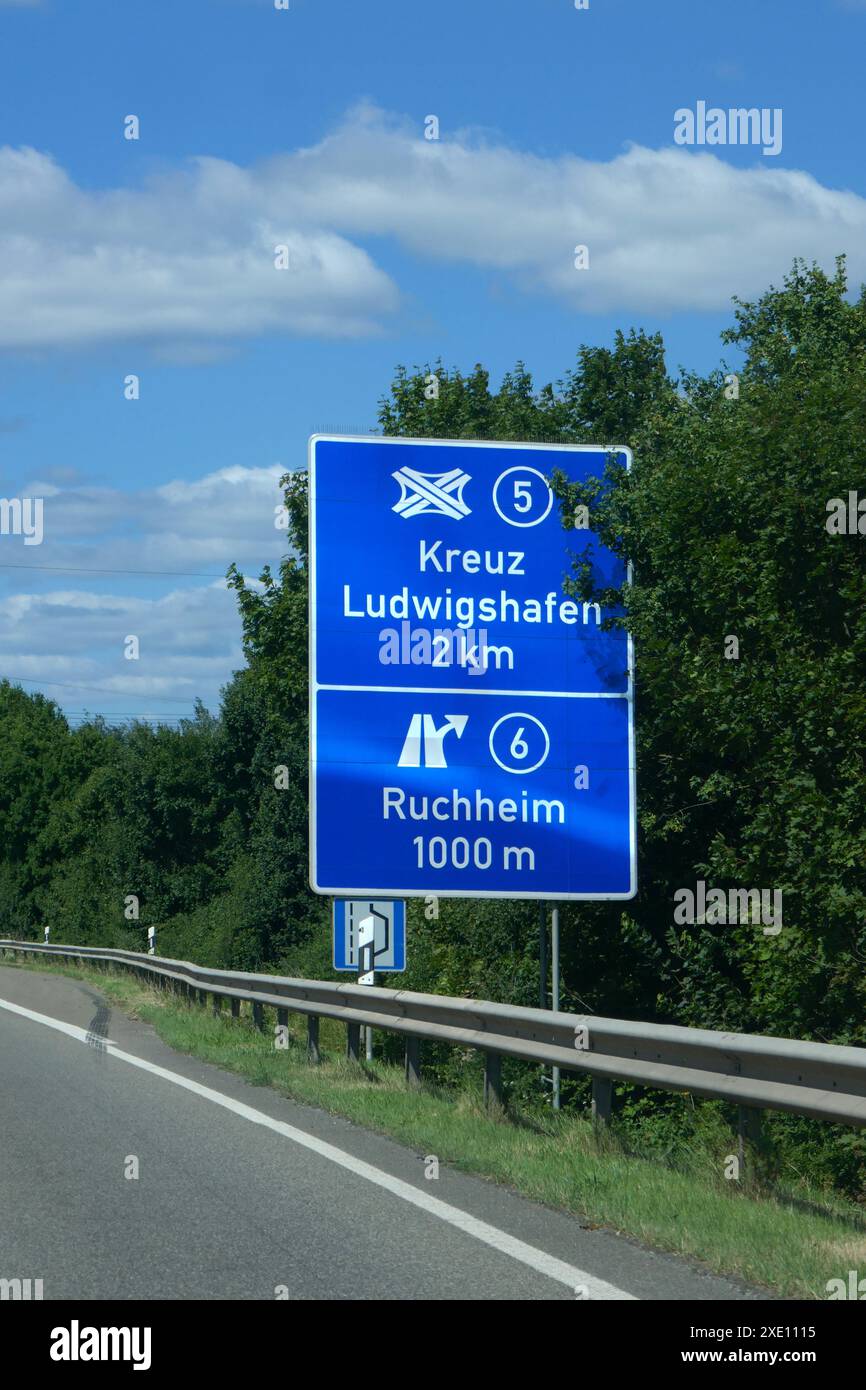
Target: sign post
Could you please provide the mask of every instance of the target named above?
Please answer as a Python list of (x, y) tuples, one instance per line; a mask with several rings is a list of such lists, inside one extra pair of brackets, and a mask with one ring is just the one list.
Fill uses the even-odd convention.
[[(405, 902), (363, 899), (353, 901), (335, 900), (333, 915), (333, 968), (356, 973), (358, 985), (375, 985), (375, 971), (398, 972), (405, 969), (406, 912)], [(368, 1026), (364, 1027), (366, 1060), (373, 1060), (373, 1029)]]
[(359, 968), (358, 985), (373, 985), (375, 981), (374, 970), (375, 930), (376, 920), (371, 914), (362, 919), (359, 925)]
[[(369, 915), (360, 920), (358, 941), (359, 957), (359, 967), (358, 984), (374, 986), (375, 982), (374, 962), (375, 956), (375, 934), (376, 920), (373, 915)], [(372, 1028), (368, 1025), (364, 1028), (365, 1036), (365, 1056), (368, 1061), (373, 1060), (373, 1037)]]
[(636, 893), (634, 744), (631, 641), (598, 604), (567, 596), (562, 582), (589, 541), (600, 587), (618, 587), (626, 577), (623, 564), (588, 531), (565, 530), (547, 479), (557, 469), (574, 481), (602, 474), (611, 452), (627, 467), (631, 457), (625, 449), (319, 435), (310, 441), (310, 804), (311, 886), (318, 893), (351, 898), (442, 896), (568, 900), (629, 899)]
[[(553, 1011), (558, 1011), (560, 1004), (560, 935), (559, 908), (555, 905), (552, 910), (551, 933), (552, 981), (552, 993), (551, 1006)], [(552, 1101), (553, 1109), (557, 1111), (561, 1108), (561, 1075), (559, 1066), (552, 1066)]]

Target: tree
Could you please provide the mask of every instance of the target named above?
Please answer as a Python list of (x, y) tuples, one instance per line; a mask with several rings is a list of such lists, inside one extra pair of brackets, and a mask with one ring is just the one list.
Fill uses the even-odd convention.
[[(864, 773), (866, 615), (863, 538), (827, 534), (827, 504), (863, 479), (866, 322), (864, 298), (848, 303), (843, 264), (832, 279), (798, 263), (780, 290), (771, 290), (755, 304), (737, 304), (737, 325), (725, 338), (745, 351), (738, 400), (725, 396), (721, 373), (684, 380), (687, 405), (662, 417), (646, 414), (634, 433), (636, 464), (631, 477), (610, 469), (606, 486), (584, 489), (558, 486), (564, 508), (585, 501), (601, 539), (634, 562), (635, 584), (623, 598), (636, 649), (641, 890), (636, 906), (623, 915), (621, 931), (642, 942), (658, 963), (658, 1012), (680, 1022), (855, 1042), (866, 1040), (862, 965), (866, 943), (866, 808)], [(672, 925), (672, 893), (701, 879), (723, 889), (744, 885), (782, 891), (784, 927), (775, 937), (758, 925)], [(591, 562), (576, 564), (577, 586), (585, 598), (594, 592)], [(730, 636), (739, 642), (739, 656), (726, 654)]]

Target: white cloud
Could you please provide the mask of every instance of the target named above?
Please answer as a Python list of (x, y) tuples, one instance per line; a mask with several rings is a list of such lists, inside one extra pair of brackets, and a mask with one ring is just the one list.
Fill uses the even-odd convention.
[(32, 477), (16, 489), (16, 495), (44, 498), (44, 544), (24, 550), (21, 538), (4, 537), (4, 547), (19, 543), (23, 551), (14, 558), (34, 564), (85, 566), (122, 569), (224, 572), (229, 562), (256, 567), (285, 553), (285, 533), (274, 528), (274, 509), (283, 499), (277, 481), (287, 468), (277, 463), (266, 467), (233, 466), (192, 481), (179, 481), (129, 494), (110, 487), (62, 486)]
[[(21, 680), (26, 690), (40, 689), (68, 709), (189, 715), (197, 696), (216, 709), (220, 688), (243, 663), (237, 599), (222, 578), (194, 580), (168, 574), (145, 579), (132, 571), (222, 574), (233, 559), (250, 581), (267, 561), (275, 568), (286, 551), (286, 532), (274, 527), (274, 507), (283, 500), (276, 482), (285, 469), (276, 463), (267, 468), (229, 467), (191, 481), (179, 481), (131, 494), (108, 488), (47, 485), (40, 494), (38, 479), (20, 494), (45, 496), (43, 545), (25, 548), (21, 537), (5, 536), (0, 541), (0, 577), (9, 583), (9, 592), (0, 596), (0, 676)], [(126, 660), (123, 643), (130, 634), (139, 638), (140, 659)]]
[[(177, 589), (156, 598), (100, 594), (81, 588), (15, 595), (0, 602), (0, 672), (11, 680), (20, 680), (27, 691), (39, 689), (67, 709), (135, 713), (163, 712), (173, 716), (189, 715), (197, 696), (216, 709), (219, 689), (243, 662), (235, 596), (221, 587)], [(139, 660), (127, 660), (124, 654), (126, 639), (133, 634), (139, 639)]]
[[(754, 167), (739, 168), (714, 155), (677, 148), (650, 150), (636, 145), (607, 163), (569, 156), (551, 160), (465, 139), (425, 143), (373, 113), (349, 124), (319, 147), (305, 190), (309, 203), (347, 234), (391, 233), (418, 254), (512, 273), (525, 288), (550, 292), (574, 307), (590, 310), (723, 308), (732, 294), (757, 291), (786, 270), (795, 254), (829, 261), (840, 250), (849, 250), (854, 271), (865, 271), (866, 199), (825, 188), (807, 173), (774, 168), (757, 153)], [(590, 246), (591, 270), (582, 273), (573, 268), (573, 246), (579, 243)], [(276, 159), (265, 175), (276, 183), (292, 162)]]
[[(0, 151), (0, 346), (22, 348), (138, 337), (177, 360), (225, 350), (229, 341), (264, 333), (355, 336), (380, 331), (399, 304), (398, 289), (361, 242), (389, 237), (423, 261), (438, 260), (508, 275), (527, 292), (552, 296), (578, 311), (725, 309), (732, 294), (756, 293), (784, 273), (795, 255), (830, 264), (838, 251), (848, 252), (854, 276), (866, 275), (866, 198), (824, 186), (808, 173), (777, 167), (755, 151), (754, 163), (744, 168), (714, 154), (674, 147), (651, 150), (635, 145), (608, 162), (572, 156), (543, 158), (464, 133), (428, 143), (418, 128), (361, 106), (321, 143), (247, 168), (207, 156), (131, 190), (90, 191), (79, 188), (49, 156), (31, 149)], [(292, 248), (296, 269), (274, 270), (273, 246), (284, 243)], [(578, 242), (590, 247), (590, 271), (574, 270), (573, 249)]]
[[(60, 346), (122, 338), (155, 340), (237, 338), (268, 332), (349, 337), (370, 333), (397, 304), (396, 288), (365, 251), (328, 228), (309, 221), (303, 226), (259, 197), (254, 176), (233, 166), (201, 160), (172, 176), (155, 179), (138, 190), (86, 191), (78, 188), (50, 156), (32, 149), (0, 148), (0, 347)], [(292, 268), (275, 269), (275, 247), (288, 246)]]

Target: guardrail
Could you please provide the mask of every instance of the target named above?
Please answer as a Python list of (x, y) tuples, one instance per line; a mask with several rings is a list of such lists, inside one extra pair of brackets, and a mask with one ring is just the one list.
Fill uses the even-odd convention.
[(429, 1039), (485, 1053), (484, 1093), (488, 1103), (502, 1103), (501, 1060), (504, 1055), (589, 1075), (592, 1079), (592, 1109), (595, 1122), (605, 1124), (610, 1114), (615, 1081), (730, 1101), (740, 1106), (740, 1133), (755, 1138), (758, 1111), (776, 1109), (847, 1125), (866, 1126), (866, 1048), (844, 1046), (627, 1021), (399, 990), (222, 970), (121, 949), (1, 940), (0, 952), (48, 955), (125, 967), (204, 1004), (209, 993), (215, 1012), (229, 998), (233, 1017), (239, 1017), (241, 1001), (249, 1002), (255, 1027), (262, 1028), (264, 1007), (276, 1009), (278, 1023), (287, 1023), (289, 1011), (307, 1016), (310, 1061), (319, 1061), (319, 1019), (327, 1016), (347, 1025), (347, 1056), (359, 1060), (361, 1025), (406, 1037), (406, 1074), (410, 1084), (420, 1082), (420, 1042)]

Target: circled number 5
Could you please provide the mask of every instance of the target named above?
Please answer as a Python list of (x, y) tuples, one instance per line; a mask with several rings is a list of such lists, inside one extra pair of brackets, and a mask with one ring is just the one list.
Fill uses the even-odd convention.
[(515, 510), (521, 513), (525, 513), (531, 509), (532, 505), (531, 484), (526, 480), (516, 480), (514, 483), (514, 504)]

